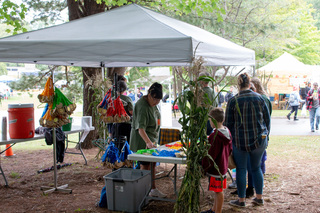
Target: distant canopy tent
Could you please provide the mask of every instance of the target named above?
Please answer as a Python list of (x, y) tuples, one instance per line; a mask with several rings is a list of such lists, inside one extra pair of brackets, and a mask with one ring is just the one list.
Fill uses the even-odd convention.
[(277, 58), (273, 61), (264, 66), (256, 70), (270, 74), (282, 76), (284, 75), (287, 77), (298, 74), (301, 75), (310, 75), (311, 73), (308, 68), (305, 64), (301, 62), (292, 55), (286, 52)]
[(0, 61), (7, 62), (32, 63), (52, 65), (60, 65), (88, 67), (101, 67), (152, 66), (188, 66), (192, 61), (193, 57), (203, 57), (206, 66), (223, 66), (232, 65), (237, 66), (244, 65), (255, 66), (255, 52), (251, 50), (238, 45), (197, 27), (169, 17), (135, 4), (131, 4), (102, 13), (83, 18), (59, 25), (4, 38), (0, 40)]

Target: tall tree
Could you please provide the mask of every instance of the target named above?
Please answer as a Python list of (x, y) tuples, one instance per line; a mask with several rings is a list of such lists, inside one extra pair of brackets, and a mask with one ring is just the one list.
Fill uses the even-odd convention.
[(27, 10), (26, 5), (22, 4), (19, 5), (9, 0), (2, 0), (4, 1), (0, 1), (0, 23), (4, 23), (8, 25), (13, 27), (13, 29), (9, 28), (6, 29), (6, 32), (9, 33), (16, 34), (20, 31), (26, 32), (27, 30), (22, 25), (22, 21), (25, 17), (25, 14)]
[[(156, 10), (170, 10), (179, 15), (185, 14), (194, 11), (200, 15), (204, 12), (209, 12), (218, 11), (218, 14), (223, 13), (223, 9), (219, 8), (217, 4), (217, 0), (180, 1), (176, 0), (147, 1), (139, 0), (67, 0), (65, 5), (63, 0), (50, 0), (46, 1), (34, 0), (23, 0), (28, 6), (34, 10), (35, 15), (33, 20), (42, 20), (46, 21), (50, 20), (53, 21), (59, 17), (57, 14), (65, 8), (68, 7), (69, 17), (69, 21), (71, 21), (115, 8), (130, 3), (138, 3), (141, 5), (150, 7)], [(84, 115), (92, 115), (94, 109), (88, 106), (94, 101), (93, 91), (85, 87), (84, 86), (83, 97), (83, 111)], [(91, 68), (83, 68), (83, 84), (89, 80), (94, 78), (94, 76), (101, 73), (101, 69)], [(107, 76), (113, 76), (113, 73), (124, 74), (125, 68), (108, 68), (107, 72)], [(96, 133), (90, 133), (83, 144), (84, 148), (88, 148), (92, 145), (91, 141), (96, 137)], [(217, 17), (222, 18), (219, 14)]]
[(316, 21), (315, 25), (317, 26), (318, 30), (320, 30), (320, 1), (318, 0), (307, 0), (308, 3), (312, 4), (312, 5), (315, 10), (313, 11), (312, 12), (313, 17)]
[(293, 55), (298, 56), (299, 60), (306, 64), (315, 65), (319, 64), (320, 60), (320, 29), (319, 31), (315, 25), (314, 26), (315, 21), (312, 16), (310, 11), (306, 10), (305, 11), (301, 11), (300, 20), (299, 32), (296, 38), (296, 41), (289, 44), (288, 45), (288, 51)]
[[(238, 44), (255, 50), (257, 63), (258, 67), (263, 65), (269, 61), (273, 60), (285, 51), (291, 51), (287, 46), (293, 46), (297, 41), (301, 28), (302, 22), (307, 23), (303, 18), (305, 12), (310, 13), (311, 9), (304, 0), (285, 0), (281, 1), (273, 0), (258, 1), (254, 0), (221, 0), (219, 3), (220, 7), (224, 8), (225, 13), (222, 15), (223, 21), (218, 23), (216, 15), (212, 13), (204, 13), (202, 18), (193, 13), (186, 16), (176, 16), (182, 20), (201, 27), (215, 34), (230, 40)], [(316, 60), (316, 57), (310, 60), (311, 54), (309, 57), (306, 61)], [(295, 55), (299, 57), (308, 57), (307, 55)], [(299, 43), (307, 48), (307, 43)], [(308, 24), (313, 25), (314, 23), (308, 21)]]

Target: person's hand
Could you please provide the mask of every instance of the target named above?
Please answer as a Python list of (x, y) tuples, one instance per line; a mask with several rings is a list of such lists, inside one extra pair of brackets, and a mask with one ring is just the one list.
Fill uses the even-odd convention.
[(156, 148), (155, 144), (151, 142), (148, 142), (147, 144), (147, 148), (152, 149), (152, 148)]

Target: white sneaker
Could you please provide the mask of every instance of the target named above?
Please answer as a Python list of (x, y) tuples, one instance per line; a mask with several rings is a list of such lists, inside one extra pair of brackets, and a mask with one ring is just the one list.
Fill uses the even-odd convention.
[(153, 197), (157, 197), (164, 198), (168, 196), (164, 194), (157, 189), (151, 189), (151, 192), (150, 190), (149, 196)]

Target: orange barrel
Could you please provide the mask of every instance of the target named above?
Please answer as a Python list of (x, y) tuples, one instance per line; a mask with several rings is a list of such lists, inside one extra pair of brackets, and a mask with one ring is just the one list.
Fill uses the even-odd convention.
[(9, 126), (9, 134), (11, 139), (15, 139), (32, 138), (34, 137), (35, 130), (34, 123), (34, 105), (32, 104), (8, 104)]

